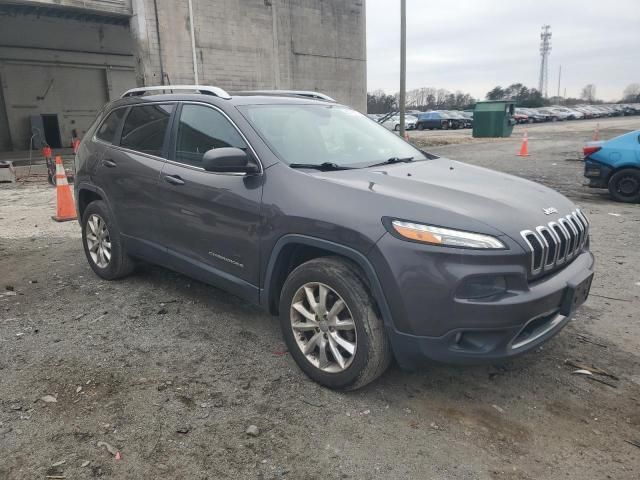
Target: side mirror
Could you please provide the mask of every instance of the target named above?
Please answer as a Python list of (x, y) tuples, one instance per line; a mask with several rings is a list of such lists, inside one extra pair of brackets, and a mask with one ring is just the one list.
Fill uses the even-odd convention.
[(249, 159), (246, 152), (236, 147), (226, 147), (208, 150), (203, 157), (203, 168), (207, 171), (225, 173), (256, 173), (258, 169), (255, 164), (250, 164)]

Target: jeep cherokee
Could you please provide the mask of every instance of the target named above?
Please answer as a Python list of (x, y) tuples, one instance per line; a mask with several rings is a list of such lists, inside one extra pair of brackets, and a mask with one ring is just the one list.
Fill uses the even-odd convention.
[(424, 358), (452, 363), (502, 359), (527, 352), (558, 333), (588, 296), (595, 261), (589, 250), (589, 222), (581, 210), (559, 193), (527, 180), (428, 154), (361, 114), (320, 94), (293, 91), (228, 93), (217, 87), (175, 86), (132, 89), (104, 108), (82, 141), (76, 159), (75, 191), (85, 253), (93, 272), (105, 279), (115, 279), (131, 273), (137, 259), (158, 264), (228, 291), (279, 315), (284, 339), (293, 358), (309, 377), (330, 388), (356, 389), (379, 377), (394, 357), (401, 367), (415, 368)]

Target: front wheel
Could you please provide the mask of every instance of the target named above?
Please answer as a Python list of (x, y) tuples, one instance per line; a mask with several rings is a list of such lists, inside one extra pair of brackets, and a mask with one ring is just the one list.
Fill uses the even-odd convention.
[(396, 132), (400, 130), (400, 125), (398, 124), (397, 123), (394, 127), (394, 131), (396, 131)]
[(324, 257), (311, 260), (299, 266), (288, 276), (282, 290), (280, 302), (280, 322), (285, 341), (292, 356), (299, 366), (311, 379), (324, 386), (334, 389), (352, 390), (362, 387), (379, 377), (387, 368), (392, 358), (389, 342), (374, 301), (353, 264), (338, 257)]
[(135, 265), (133, 260), (126, 253), (119, 231), (107, 204), (103, 200), (91, 202), (86, 208), (82, 217), (82, 240), (86, 256), (90, 266), (97, 275), (108, 280), (124, 277), (133, 271)]
[(425, 130), (424, 129), (424, 125), (422, 123), (418, 123), (417, 125), (417, 129), (421, 131)]
[(621, 202), (630, 203), (635, 203), (640, 202), (640, 170), (632, 169), (623, 169), (613, 174), (610, 179), (608, 185), (609, 192), (614, 199)]

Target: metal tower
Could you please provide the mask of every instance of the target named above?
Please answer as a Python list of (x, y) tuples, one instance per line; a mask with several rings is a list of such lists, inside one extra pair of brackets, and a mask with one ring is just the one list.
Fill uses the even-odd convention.
[(543, 25), (540, 36), (541, 40), (540, 45), (541, 62), (540, 66), (539, 83), (539, 90), (542, 95), (545, 99), (548, 95), (548, 59), (551, 49), (551, 41), (550, 41), (552, 34), (550, 30), (550, 25)]

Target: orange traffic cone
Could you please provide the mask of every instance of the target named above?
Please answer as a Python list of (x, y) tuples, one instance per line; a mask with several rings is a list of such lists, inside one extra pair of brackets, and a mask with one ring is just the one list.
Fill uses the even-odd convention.
[(56, 164), (56, 174), (57, 206), (57, 210), (56, 215), (52, 217), (52, 219), (59, 222), (73, 220), (77, 219), (77, 214), (71, 189), (68, 183), (66, 174), (62, 160), (60, 156), (56, 156), (55, 162)]
[(520, 150), (517, 156), (529, 156), (528, 149), (528, 135), (526, 130), (525, 130)]
[(594, 141), (598, 141), (600, 140), (599, 123), (597, 123), (596, 128), (593, 134), (592, 140)]

